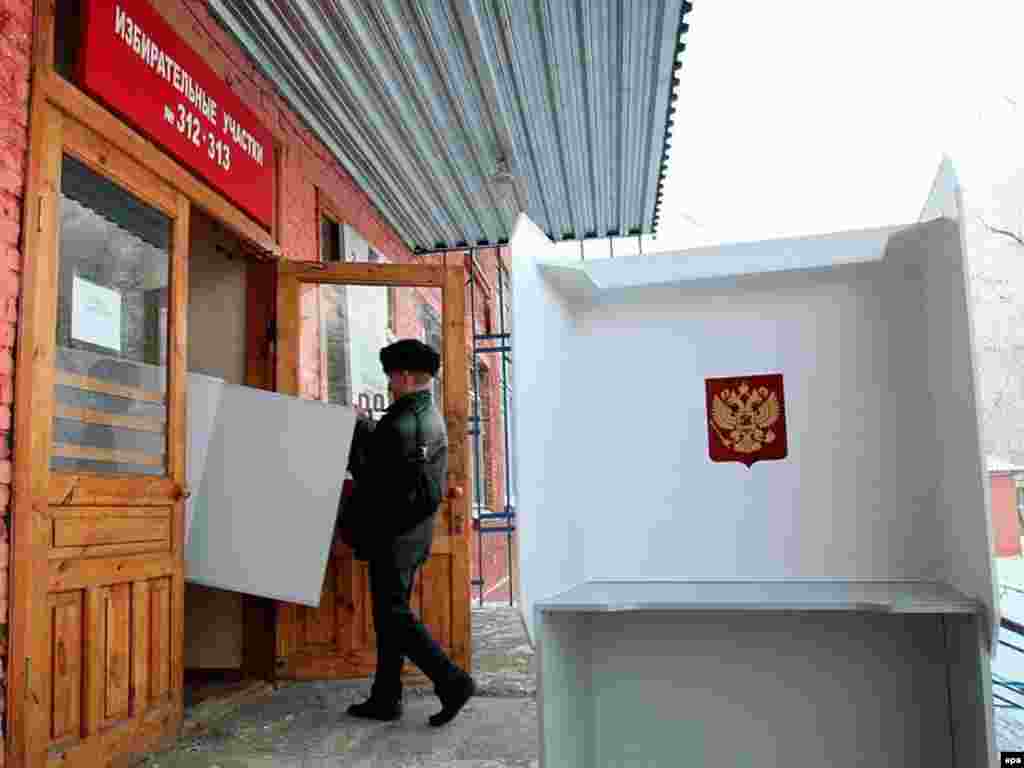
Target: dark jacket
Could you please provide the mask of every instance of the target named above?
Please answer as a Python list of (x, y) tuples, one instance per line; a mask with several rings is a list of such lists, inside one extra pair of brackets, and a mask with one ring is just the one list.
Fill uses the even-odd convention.
[(355, 520), (355, 555), (360, 560), (386, 560), (397, 567), (408, 568), (419, 566), (429, 556), (436, 512), (447, 491), (447, 436), (444, 422), (428, 390), (403, 396), (394, 402), (377, 424), (362, 418), (357, 424), (349, 466), (355, 481), (353, 494), (346, 506), (346, 518), (350, 513)]

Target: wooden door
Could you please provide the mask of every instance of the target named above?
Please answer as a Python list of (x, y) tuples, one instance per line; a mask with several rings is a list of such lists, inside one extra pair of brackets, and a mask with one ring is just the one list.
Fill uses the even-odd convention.
[(95, 767), (118, 763), (132, 753), (146, 751), (176, 732), (182, 717), (183, 536), (185, 394), (187, 199), (101, 137), (49, 105), (32, 134), (38, 196), (27, 201), (26, 263), (18, 361), (14, 532), (15, 554), (10, 672), (10, 754), (15, 764)]
[[(430, 560), (418, 572), (412, 604), (434, 636), (459, 666), (470, 666), (470, 592), (468, 518), (468, 498), (458, 492), (465, 487), (467, 459), (465, 276), (463, 267), (353, 263), (313, 264), (283, 263), (279, 266), (277, 380), (279, 392), (347, 404), (360, 401), (379, 412), (385, 407), (378, 353), (382, 345), (401, 337), (416, 336), (441, 347), (443, 366), (434, 395), (446, 419), (449, 443), (449, 497), (439, 509)], [(375, 668), (376, 652), (366, 564), (355, 560), (350, 549), (336, 538), (329, 560), (321, 602), (316, 609), (285, 603), (277, 603), (276, 670), (279, 677), (301, 679), (369, 677)], [(409, 664), (404, 671), (409, 677), (420, 674)], [(346, 467), (339, 466), (339, 482)]]

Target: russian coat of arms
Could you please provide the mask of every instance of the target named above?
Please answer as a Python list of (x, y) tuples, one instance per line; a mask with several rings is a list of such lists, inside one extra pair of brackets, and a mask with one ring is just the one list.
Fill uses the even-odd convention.
[(741, 462), (749, 468), (757, 461), (781, 459), (787, 457), (787, 442), (782, 374), (778, 374), (706, 379), (707, 412), (709, 429), (709, 452), (711, 460), (717, 462)]

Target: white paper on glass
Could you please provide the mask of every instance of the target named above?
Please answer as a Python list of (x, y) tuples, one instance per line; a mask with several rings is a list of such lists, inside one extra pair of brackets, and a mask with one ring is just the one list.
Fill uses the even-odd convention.
[(214, 403), (214, 385), (207, 383), (205, 395), (201, 379), (193, 374), (194, 390), (205, 403), (197, 408), (190, 401), (190, 434), (199, 442), (204, 433), (209, 434), (208, 446), (192, 469), (202, 468), (192, 492), (189, 528), (185, 550), (186, 579), (193, 583), (318, 607), (336, 520), (337, 508), (355, 424), (355, 409), (296, 398), (247, 387), (221, 383), (219, 396)]
[(121, 352), (121, 309), (122, 297), (118, 291), (103, 287), (76, 275), (73, 279), (72, 314), (71, 332), (74, 339)]

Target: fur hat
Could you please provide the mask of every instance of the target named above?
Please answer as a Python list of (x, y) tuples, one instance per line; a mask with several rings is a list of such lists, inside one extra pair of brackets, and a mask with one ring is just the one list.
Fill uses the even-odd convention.
[(440, 355), (430, 346), (415, 339), (402, 339), (381, 349), (380, 354), (381, 363), (385, 373), (390, 373), (394, 371), (401, 371), (424, 372), (436, 377), (441, 362)]

